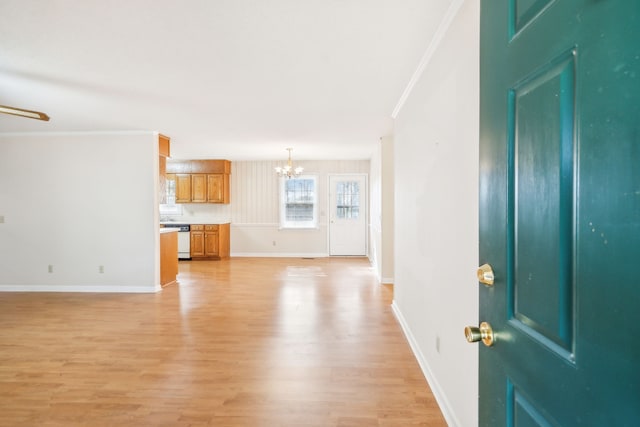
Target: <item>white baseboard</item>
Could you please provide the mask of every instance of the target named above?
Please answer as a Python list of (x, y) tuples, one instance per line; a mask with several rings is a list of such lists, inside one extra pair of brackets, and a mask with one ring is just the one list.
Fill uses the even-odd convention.
[(429, 385), (449, 427), (456, 427), (460, 426), (460, 422), (455, 415), (445, 394), (435, 377), (426, 359), (422, 353), (411, 331), (394, 299), (391, 306), (394, 314), (400, 325), (404, 333), (424, 375)]
[(298, 258), (321, 258), (330, 256), (326, 253), (292, 253), (260, 252), (253, 253), (249, 252), (247, 253), (231, 253), (230, 256), (233, 257), (275, 257)]
[(392, 277), (386, 277), (388, 278), (383, 277), (381, 280), (381, 283), (384, 284), (394, 284), (394, 278)]
[(60, 285), (39, 285), (34, 284), (30, 285), (0, 285), (0, 292), (70, 292), (93, 293), (155, 293), (161, 291), (162, 288), (159, 284), (153, 287), (133, 286), (106, 286), (102, 285), (98, 286), (88, 285), (83, 286), (79, 285), (68, 286)]

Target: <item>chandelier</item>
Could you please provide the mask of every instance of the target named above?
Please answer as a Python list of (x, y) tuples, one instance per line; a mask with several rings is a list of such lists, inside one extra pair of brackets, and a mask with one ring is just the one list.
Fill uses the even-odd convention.
[(288, 179), (300, 175), (303, 171), (303, 167), (293, 167), (292, 163), (291, 154), (292, 148), (286, 148), (289, 153), (288, 158), (287, 165), (283, 167), (276, 167), (275, 170), (279, 177), (285, 177)]

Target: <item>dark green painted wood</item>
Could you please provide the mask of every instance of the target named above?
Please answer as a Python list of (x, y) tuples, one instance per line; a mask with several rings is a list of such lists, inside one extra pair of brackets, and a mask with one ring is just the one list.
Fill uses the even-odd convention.
[(534, 425), (567, 426), (640, 426), (640, 369), (635, 366), (640, 360), (640, 161), (640, 2), (636, 0), (481, 0), (480, 263), (491, 263), (497, 278), (494, 287), (480, 287), (480, 320), (490, 322), (497, 333), (497, 344), (480, 348), (480, 425), (490, 427)]

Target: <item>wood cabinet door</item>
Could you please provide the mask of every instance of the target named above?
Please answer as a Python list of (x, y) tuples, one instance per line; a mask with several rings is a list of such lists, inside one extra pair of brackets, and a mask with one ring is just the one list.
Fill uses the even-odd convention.
[(212, 232), (205, 232), (205, 257), (219, 257), (219, 236), (217, 231)]
[(191, 174), (192, 186), (191, 202), (195, 203), (203, 203), (207, 201), (207, 187), (206, 174)]
[(176, 203), (187, 203), (191, 202), (191, 174), (175, 174), (176, 186)]
[(194, 231), (192, 230), (190, 234), (191, 245), (190, 246), (190, 254), (192, 258), (197, 257), (201, 257), (205, 256), (205, 235), (204, 231)]
[(223, 195), (221, 203), (228, 204), (230, 203), (230, 174), (223, 174), (222, 179), (223, 179), (222, 192)]
[(207, 201), (211, 203), (224, 203), (224, 174), (207, 174)]

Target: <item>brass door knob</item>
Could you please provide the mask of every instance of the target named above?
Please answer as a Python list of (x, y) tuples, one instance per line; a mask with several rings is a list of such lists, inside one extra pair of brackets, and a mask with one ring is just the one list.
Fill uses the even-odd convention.
[(494, 283), (494, 274), (492, 268), (489, 264), (484, 264), (477, 269), (477, 275), (479, 282), (489, 286), (492, 286)]
[(479, 327), (466, 326), (464, 331), (466, 340), (470, 343), (481, 341), (483, 342), (485, 346), (492, 346), (495, 342), (495, 336), (490, 324), (486, 322), (482, 322)]

